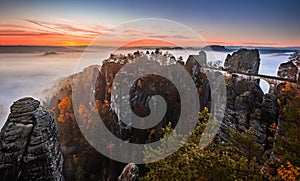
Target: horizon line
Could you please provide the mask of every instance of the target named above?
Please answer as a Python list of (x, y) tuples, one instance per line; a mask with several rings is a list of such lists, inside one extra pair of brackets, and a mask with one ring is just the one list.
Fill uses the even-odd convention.
[[(120, 48), (136, 48), (143, 47), (156, 48), (163, 47), (174, 48), (178, 47), (183, 48), (197, 48), (209, 46), (215, 46), (234, 47), (257, 47), (276, 48), (300, 48), (300, 45), (295, 45), (281, 46), (263, 45), (255, 46), (257, 45), (227, 45), (211, 44), (207, 44), (209, 45), (201, 46), (178, 46), (160, 45), (156, 46), (150, 45), (132, 46), (128, 46), (122, 47)], [(113, 46), (97, 45), (57, 45), (29, 45), (23, 44), (25, 45), (20, 44), (12, 45), (1, 45), (0, 43), (0, 47), (90, 47), (88, 46), (95, 47), (100, 47), (113, 48), (117, 48), (117, 46)]]

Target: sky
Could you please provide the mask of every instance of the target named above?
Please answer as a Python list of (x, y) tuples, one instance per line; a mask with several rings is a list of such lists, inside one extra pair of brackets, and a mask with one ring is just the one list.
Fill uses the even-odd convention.
[[(171, 1), (154, 0), (148, 1), (117, 1), (111, 0), (103, 2), (99, 0), (97, 1), (63, 1), (53, 0), (49, 1), (31, 0), (22, 1), (18, 0), (14, 1), (0, 1), (0, 45), (25, 45), (70, 46), (89, 45), (96, 37), (100, 36), (104, 33), (134, 19), (153, 18), (158, 18), (170, 20), (183, 24), (196, 32), (209, 44), (229, 45), (238, 46), (272, 46), (277, 47), (296, 46), (300, 46), (300, 13), (299, 9), (300, 5), (300, 0), (287, 0), (283, 1), (275, 0), (263, 0), (241, 1), (235, 0), (217, 1), (213, 0), (205, 1), (198, 0), (186, 1), (179, 1), (175, 0)], [(161, 31), (157, 30), (135, 32), (135, 29), (124, 29), (126, 36), (137, 36), (144, 37), (144, 35), (152, 33), (152, 37), (158, 37)], [(189, 46), (197, 46), (192, 43), (192, 37), (184, 38), (184, 34), (179, 34), (174, 31), (173, 36), (182, 37), (182, 44)], [(164, 41), (161, 37), (157, 40), (147, 41), (143, 41), (137, 45), (159, 44)], [(105, 42), (102, 46), (114, 46), (118, 40), (113, 40), (113, 36), (109, 43)]]

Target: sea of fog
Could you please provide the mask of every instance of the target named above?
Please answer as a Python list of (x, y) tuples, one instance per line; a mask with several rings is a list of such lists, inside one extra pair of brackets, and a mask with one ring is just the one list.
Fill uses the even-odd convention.
[[(1, 53), (0, 56), (0, 129), (6, 121), (9, 111), (9, 106), (18, 99), (26, 96), (30, 96), (38, 99), (42, 99), (44, 95), (42, 93), (43, 90), (52, 86), (59, 80), (75, 72), (81, 71), (85, 67), (92, 64), (101, 64), (102, 60), (109, 56), (111, 52), (107, 50), (103, 50), (96, 52), (88, 52), (84, 54), (80, 52), (67, 52), (44, 56), (43, 53), (33, 53), (9, 54)], [(261, 54), (261, 59), (260, 72), (258, 73), (269, 75), (276, 75), (279, 64), (286, 61), (290, 55), (290, 53), (284, 54)], [(209, 61), (214, 61), (219, 60), (223, 62), (228, 53), (220, 52), (208, 52), (207, 57)], [(181, 50), (175, 51), (168, 51), (176, 57), (182, 56), (186, 60), (189, 54), (197, 54), (199, 51), (193, 51), (185, 52)], [(120, 53), (128, 53), (134, 50), (121, 50)], [(264, 91), (268, 90), (267, 85), (262, 85)]]

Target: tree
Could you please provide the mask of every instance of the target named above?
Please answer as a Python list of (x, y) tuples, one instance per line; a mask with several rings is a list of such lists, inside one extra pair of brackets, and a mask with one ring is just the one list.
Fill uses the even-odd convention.
[[(257, 152), (257, 147), (253, 137), (253, 131), (247, 131), (245, 135), (241, 134), (235, 130), (229, 133), (234, 137), (236, 142), (233, 144), (225, 143), (221, 143), (217, 137), (215, 138), (207, 148), (203, 149), (199, 148), (198, 144), (209, 117), (208, 109), (206, 108), (201, 112), (199, 114), (199, 120), (197, 125), (191, 136), (186, 143), (184, 143), (182, 147), (173, 154), (164, 159), (154, 163), (146, 164), (146, 167), (148, 167), (149, 171), (141, 180), (261, 180), (260, 168), (256, 158)], [(180, 140), (181, 135), (176, 134), (176, 132), (172, 131), (170, 123), (163, 131), (165, 135), (170, 134), (174, 134), (166, 141), (169, 143), (163, 143), (160, 149), (163, 149), (176, 141)], [(159, 149), (153, 150), (153, 148), (148, 148), (149, 152), (146, 151), (145, 155), (146, 159), (153, 157), (160, 153)], [(246, 150), (246, 155), (240, 153)], [(241, 145), (235, 149), (236, 144)], [(243, 142), (247, 143), (246, 146)]]
[(247, 130), (244, 134), (241, 133), (237, 130), (236, 129), (229, 132), (230, 142), (229, 141), (230, 146), (228, 147), (232, 154), (233, 159), (237, 161), (235, 162), (239, 165), (237, 169), (238, 173), (238, 176), (242, 178), (244, 180), (256, 180), (261, 179), (261, 175), (259, 171), (260, 170), (260, 166), (258, 162), (259, 159), (260, 161), (260, 155), (262, 155), (263, 148), (258, 144), (255, 142), (253, 129), (249, 128), (251, 129)]
[(268, 175), (269, 179), (296, 180), (300, 180), (300, 149), (299, 151), (300, 145), (300, 119), (299, 121), (300, 115), (300, 96), (299, 94), (295, 96), (290, 96), (285, 100), (286, 104), (282, 107), (279, 126), (275, 140), (274, 153), (276, 160), (270, 160), (267, 164), (270, 168), (274, 168), (272, 173)]
[(84, 175), (84, 171), (82, 167), (79, 165), (78, 166), (76, 170), (75, 176), (75, 180), (78, 181), (84, 181), (85, 179)]

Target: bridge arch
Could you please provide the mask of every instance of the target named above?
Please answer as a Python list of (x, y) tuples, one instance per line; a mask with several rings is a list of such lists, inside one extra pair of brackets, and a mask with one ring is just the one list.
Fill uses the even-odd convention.
[[(223, 69), (214, 68), (210, 67), (201, 67), (201, 69), (205, 70), (206, 74), (208, 72), (219, 72), (225, 76), (229, 74), (230, 76), (235, 77), (243, 78), (247, 80), (256, 80), (263, 83), (259, 83), (261, 88), (262, 88), (264, 93), (277, 93), (281, 86), (286, 84), (287, 81), (293, 85), (298, 83), (297, 80), (290, 79), (273, 76), (260, 74), (252, 74), (240, 72), (229, 72)], [(268, 91), (267, 92), (267, 87), (269, 87)]]
[(271, 86), (269, 82), (263, 79), (258, 79), (259, 81), (259, 85), (263, 91), (265, 93), (269, 93), (270, 91)]

